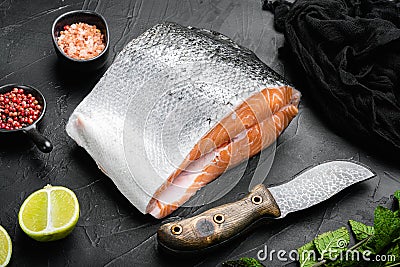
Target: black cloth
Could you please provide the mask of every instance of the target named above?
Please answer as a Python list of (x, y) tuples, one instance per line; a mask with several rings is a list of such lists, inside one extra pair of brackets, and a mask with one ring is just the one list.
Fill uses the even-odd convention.
[(371, 145), (380, 146), (398, 151), (400, 147), (400, 8), (399, 1), (377, 0), (297, 0), (293, 5), (284, 1), (264, 1), (263, 8), (275, 12), (275, 26), (278, 31), (283, 29), (285, 37), (285, 46), (291, 53), (290, 59), (295, 60), (306, 80), (306, 86), (302, 87), (328, 119), (344, 134), (350, 135)]

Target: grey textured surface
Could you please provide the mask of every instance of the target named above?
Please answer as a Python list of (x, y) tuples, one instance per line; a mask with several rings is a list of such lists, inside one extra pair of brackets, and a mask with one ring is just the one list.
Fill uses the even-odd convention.
[[(312, 107), (312, 102), (307, 99), (306, 88), (298, 87), (304, 93), (299, 115), (279, 139), (274, 162), (265, 184), (275, 184), (283, 182), (310, 165), (333, 159), (354, 159), (368, 165), (377, 173), (377, 177), (347, 189), (325, 202), (302, 212), (289, 215), (278, 223), (259, 228), (222, 249), (206, 255), (184, 259), (163, 255), (158, 251), (154, 234), (161, 222), (140, 213), (126, 200), (109, 179), (98, 170), (95, 162), (66, 135), (65, 126), (70, 115), (79, 102), (88, 94), (102, 75), (102, 71), (89, 75), (73, 76), (58, 66), (50, 37), (51, 24), (58, 15), (71, 10), (85, 8), (98, 11), (103, 14), (109, 23), (111, 34), (110, 60), (127, 42), (155, 24), (166, 20), (219, 31), (252, 50), (266, 63), (274, 69), (297, 83), (302, 79), (295, 77), (296, 69), (290, 71), (291, 64), (285, 65), (277, 59), (277, 49), (282, 45), (283, 37), (274, 31), (272, 25), (272, 15), (263, 11), (259, 0), (160, 0), (126, 1), (114, 0), (106, 1), (50, 0), (30, 1), (6, 0), (0, 2), (0, 84), (13, 82), (30, 84), (41, 89), (48, 101), (48, 111), (40, 129), (54, 142), (55, 148), (49, 155), (39, 153), (30, 141), (23, 136), (0, 136), (0, 222), (10, 234), (14, 245), (14, 252), (10, 266), (121, 266), (214, 266), (225, 260), (241, 256), (256, 256), (257, 252), (266, 245), (271, 249), (291, 250), (307, 242), (320, 233), (347, 225), (347, 220), (354, 219), (369, 224), (373, 222), (373, 210), (378, 204), (390, 206), (392, 202), (389, 197), (399, 186), (400, 169), (398, 165), (353, 145), (331, 130)], [(81, 216), (76, 229), (67, 239), (51, 243), (37, 243), (25, 235), (18, 226), (17, 213), (24, 199), (33, 191), (42, 187), (48, 183), (67, 186), (75, 191), (81, 204)], [(184, 217), (199, 213), (211, 207), (235, 200), (244, 196), (248, 189), (249, 179), (259, 160), (256, 156), (250, 161), (243, 178), (228, 195), (212, 204), (197, 208), (180, 209), (173, 215)], [(289, 263), (275, 261), (269, 266), (283, 266)]]

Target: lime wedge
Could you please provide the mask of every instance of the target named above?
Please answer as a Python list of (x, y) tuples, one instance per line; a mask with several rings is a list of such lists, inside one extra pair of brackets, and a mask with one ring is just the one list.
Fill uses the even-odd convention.
[(7, 266), (11, 258), (12, 250), (12, 244), (10, 236), (8, 234), (5, 229), (1, 226), (0, 227), (0, 267)]
[(25, 200), (20, 209), (18, 217), (20, 226), (25, 233), (32, 238), (40, 242), (52, 241), (62, 239), (72, 232), (79, 218), (79, 204), (76, 195), (70, 189), (60, 186), (54, 186), (48, 185), (43, 188), (33, 193)]

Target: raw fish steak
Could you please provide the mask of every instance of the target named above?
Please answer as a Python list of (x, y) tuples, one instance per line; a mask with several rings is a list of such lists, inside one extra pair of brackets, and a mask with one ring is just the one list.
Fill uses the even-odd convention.
[(110, 177), (119, 189), (134, 206), (143, 213), (149, 213), (157, 218), (164, 218), (182, 205), (201, 188), (218, 177), (228, 169), (239, 164), (272, 144), (297, 114), (300, 93), (288, 84), (281, 77), (262, 62), (249, 50), (238, 45), (225, 36), (215, 32), (183, 26), (173, 23), (163, 23), (152, 27), (126, 46), (92, 91), (79, 105), (71, 116), (67, 125), (67, 133), (91, 155), (103, 172)]

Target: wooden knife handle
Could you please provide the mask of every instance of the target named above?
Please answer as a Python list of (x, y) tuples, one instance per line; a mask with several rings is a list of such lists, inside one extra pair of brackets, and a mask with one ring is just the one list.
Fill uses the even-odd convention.
[(280, 210), (273, 197), (267, 188), (262, 184), (254, 187), (250, 193), (244, 198), (238, 201), (213, 208), (193, 217), (178, 221), (165, 224), (160, 227), (157, 233), (158, 241), (162, 246), (174, 251), (194, 251), (204, 249), (208, 247), (216, 245), (227, 240), (243, 231), (250, 225), (262, 217), (269, 216), (276, 218), (280, 217)]

